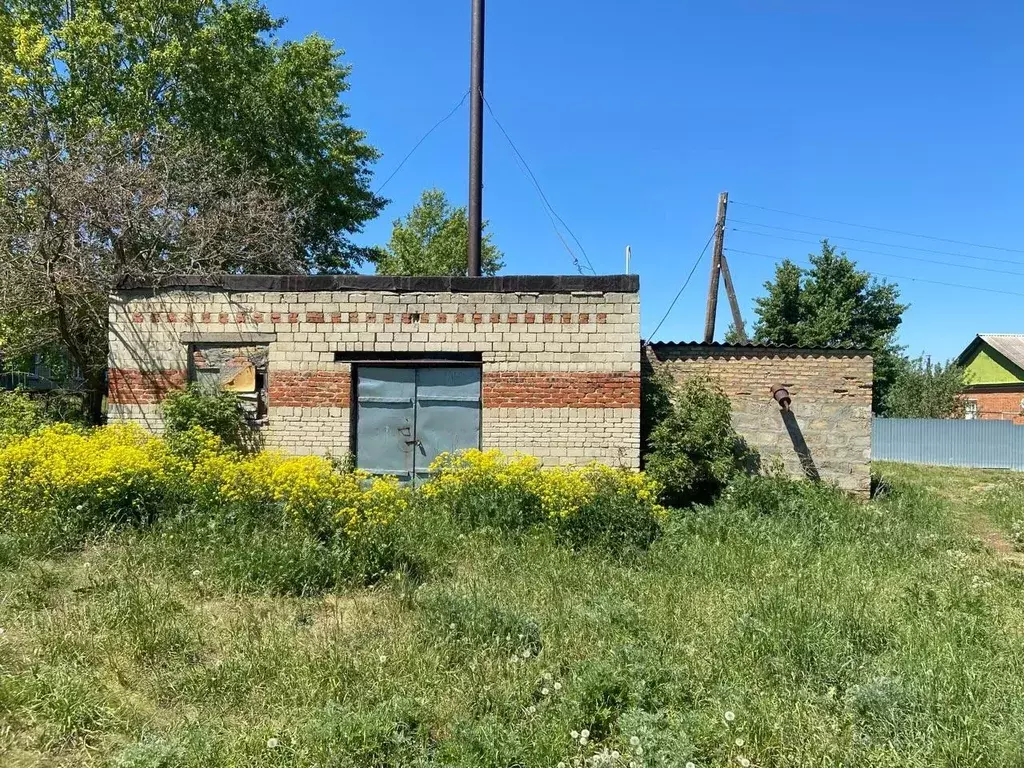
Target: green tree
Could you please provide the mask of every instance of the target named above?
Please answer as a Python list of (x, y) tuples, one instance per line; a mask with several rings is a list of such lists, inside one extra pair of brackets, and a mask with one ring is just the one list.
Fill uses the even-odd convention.
[(850, 347), (870, 350), (874, 356), (875, 368), (873, 406), (876, 412), (883, 413), (886, 393), (896, 377), (902, 358), (894, 337), (908, 305), (899, 303), (897, 286), (875, 280), (866, 272), (858, 270), (854, 262), (823, 239), (820, 254), (810, 254), (811, 267), (803, 269), (787, 259), (777, 266), (774, 280), (765, 283), (766, 294), (756, 300), (755, 312), (757, 316), (753, 338), (758, 343), (824, 347)]
[(64, 144), (99, 136), (115, 145), (139, 147), (139, 159), (145, 159), (145, 138), (155, 133), (191, 144), (201, 144), (226, 159), (227, 170), (256, 174), (303, 213), (299, 244), (307, 269), (347, 270), (367, 255), (347, 238), (379, 213), (385, 201), (370, 191), (371, 166), (379, 154), (348, 121), (349, 114), (339, 98), (347, 89), (348, 68), (330, 42), (314, 34), (299, 41), (281, 42), (274, 36), (284, 23), (255, 0), (10, 0), (0, 7), (0, 165), (11, 158), (55, 156)]
[[(403, 219), (395, 219), (389, 244), (380, 249), (375, 258), (378, 273), (393, 275), (464, 275), (467, 269), (468, 219), (466, 207), (452, 207), (443, 191), (435, 188), (423, 192), (420, 200)], [(481, 272), (486, 275), (495, 275), (503, 266), (502, 253), (493, 243), (485, 221), (481, 258)]]
[(60, 144), (58, 152), (39, 158), (26, 154), (0, 165), (0, 184), (8, 194), (0, 194), (0, 346), (12, 358), (39, 353), (70, 363), (81, 375), (91, 396), (88, 411), (94, 422), (100, 419), (108, 352), (108, 304), (111, 291), (124, 279), (155, 281), (174, 273), (209, 275), (226, 272), (297, 272), (298, 236), (294, 211), (256, 176), (232, 173), (196, 146), (177, 147), (153, 137), (144, 148), (113, 146), (102, 140)]
[(885, 394), (884, 415), (895, 418), (924, 418), (957, 419), (964, 417), (965, 403), (962, 395), (966, 382), (966, 371), (953, 361), (933, 364), (929, 358), (919, 357), (915, 359), (900, 359), (895, 377)]

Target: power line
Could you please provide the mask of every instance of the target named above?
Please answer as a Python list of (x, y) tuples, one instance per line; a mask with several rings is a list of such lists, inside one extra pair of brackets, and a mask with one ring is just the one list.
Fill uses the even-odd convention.
[(669, 315), (688, 284), (694, 273), (704, 256), (718, 229), (717, 223), (695, 262), (686, 279), (674, 298), (653, 332), (650, 336), (648, 340), (653, 341), (661, 327)]
[[(854, 248), (844, 249), (856, 253), (871, 254), (893, 258), (964, 269), (1024, 277), (1024, 272), (1020, 272), (995, 268), (975, 266), (919, 257)], [(817, 244), (815, 242), (769, 233), (761, 232), (733, 227), (731, 231), (811, 245)]]
[(845, 226), (854, 227), (876, 231), (943, 242), (1012, 253), (1024, 254), (1024, 249), (1019, 249), (976, 243), (948, 238), (879, 227), (818, 217), (739, 201), (732, 201), (734, 204), (779, 214), (792, 216)]
[(579, 271), (583, 271), (575, 254), (562, 237), (552, 217), (560, 222), (579, 248), (591, 273), (597, 274), (582, 244), (569, 227), (553, 208), (526, 160), (519, 151), (509, 135), (495, 114), (488, 100), (484, 98), (485, 107), (521, 164), (516, 163), (528, 176), (539, 195), (554, 229), (559, 238), (570, 254)]
[(394, 177), (402, 168), (409, 159), (434, 131), (454, 115), (465, 102), (469, 94), (469, 90), (467, 90), (457, 104), (443, 117), (432, 126), (416, 143), (409, 151), (394, 170), (377, 189), (374, 194), (379, 194), (383, 189)]
[(733, 218), (732, 222), (769, 229), (813, 236), (820, 238), (833, 239), (888, 247), (940, 255), (945, 255), (974, 260), (1017, 265), (1024, 265), (1020, 260), (977, 256), (963, 253), (924, 248), (893, 243), (856, 238), (842, 235), (837, 238), (833, 235), (817, 232), (802, 230)]
[[(1024, 296), (1024, 293), (949, 282), (933, 280), (924, 278), (868, 271), (864, 271), (871, 276), (893, 279), (927, 283), (944, 286), (1014, 296)], [(780, 258), (774, 255), (731, 248), (727, 248), (727, 252), (752, 256), (767, 258), (777, 262)], [(802, 266), (813, 266), (809, 262), (790, 259), (786, 259)]]

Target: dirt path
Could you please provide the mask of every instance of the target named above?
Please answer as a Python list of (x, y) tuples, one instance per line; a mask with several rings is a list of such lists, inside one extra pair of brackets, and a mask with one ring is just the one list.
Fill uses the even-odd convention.
[[(1024, 568), (1024, 552), (1019, 552), (1010, 538), (991, 519), (985, 512), (983, 506), (979, 503), (970, 507), (965, 518), (969, 526), (981, 540), (983, 544), (1001, 559), (1014, 566)], [(980, 498), (996, 487), (997, 483), (979, 483), (970, 488), (971, 494), (975, 495)]]

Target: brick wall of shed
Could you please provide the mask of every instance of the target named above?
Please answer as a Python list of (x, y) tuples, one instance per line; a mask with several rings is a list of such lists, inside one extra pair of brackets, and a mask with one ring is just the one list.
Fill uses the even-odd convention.
[(471, 352), (482, 355), (482, 447), (530, 453), (553, 465), (597, 460), (632, 467), (639, 466), (639, 402), (640, 398), (639, 301), (637, 292), (572, 291), (545, 293), (427, 293), (372, 291), (292, 292), (226, 292), (207, 289), (124, 290), (112, 297), (110, 308), (110, 377), (119, 384), (110, 391), (110, 418), (137, 420), (155, 432), (161, 429), (157, 404), (165, 392), (183, 386), (187, 378), (187, 338), (259, 333), (269, 335), (269, 372), (268, 423), (264, 430), (265, 445), (294, 453), (346, 454), (349, 449), (352, 364), (335, 362), (335, 353)]
[[(734, 428), (761, 454), (763, 465), (777, 457), (793, 477), (817, 476), (850, 492), (866, 496), (870, 488), (871, 399), (873, 382), (873, 364), (870, 355), (747, 347), (722, 347), (666, 344), (647, 348), (646, 355), (652, 366), (663, 368), (678, 382), (703, 373), (717, 380), (731, 400)], [(788, 389), (792, 397), (791, 416), (785, 416), (771, 395), (770, 386), (778, 383)]]

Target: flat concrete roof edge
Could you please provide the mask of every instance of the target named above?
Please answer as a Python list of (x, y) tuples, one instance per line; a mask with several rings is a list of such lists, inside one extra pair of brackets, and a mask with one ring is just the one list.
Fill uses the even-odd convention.
[(516, 275), (488, 277), (349, 275), (257, 275), (169, 276), (151, 279), (126, 278), (118, 284), (116, 291), (184, 289), (210, 289), (237, 292), (272, 291), (291, 292), (360, 291), (409, 292), (484, 292), (488, 293), (639, 292), (639, 275), (585, 275)]

